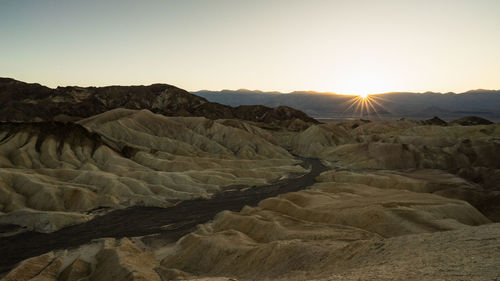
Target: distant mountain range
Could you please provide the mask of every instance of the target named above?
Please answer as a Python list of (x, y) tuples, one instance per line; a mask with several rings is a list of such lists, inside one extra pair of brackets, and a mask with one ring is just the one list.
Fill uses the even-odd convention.
[(369, 96), (372, 105), (363, 107), (356, 104), (356, 96), (306, 91), (299, 91), (288, 93), (254, 91), (241, 89), (237, 90), (208, 91), (204, 90), (191, 93), (205, 98), (210, 101), (233, 106), (259, 104), (272, 107), (283, 105), (299, 109), (316, 118), (347, 118), (351, 117), (373, 119), (391, 119), (405, 117), (420, 119), (426, 119), (435, 116), (450, 120), (473, 115), (500, 122), (500, 90), (474, 90), (459, 94), (453, 93), (442, 93), (428, 92), (422, 93), (396, 92), (373, 95)]
[[(246, 90), (200, 91), (190, 93), (184, 90), (168, 84), (155, 84), (147, 86), (129, 86), (83, 87), (74, 86), (50, 88), (34, 83), (27, 83), (8, 78), (0, 78), (0, 120), (6, 121), (77, 120), (117, 108), (138, 109), (145, 109), (168, 116), (201, 116), (211, 119), (237, 119), (288, 126), (293, 123), (295, 127), (303, 123), (313, 123), (318, 122), (309, 116), (319, 119), (344, 119), (348, 118), (381, 119), (398, 119), (403, 117), (415, 119), (428, 119), (436, 116), (448, 121), (468, 116), (479, 116), (496, 122), (500, 121), (500, 90), (475, 90), (459, 94), (451, 93), (389, 93), (373, 95), (363, 101), (360, 97), (307, 91), (286, 93), (254, 91)], [(302, 122), (293, 122), (298, 119)]]

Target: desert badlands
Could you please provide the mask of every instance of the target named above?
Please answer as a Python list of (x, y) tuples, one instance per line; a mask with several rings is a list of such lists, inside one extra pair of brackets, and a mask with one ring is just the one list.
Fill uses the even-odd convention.
[(299, 111), (285, 107), (274, 109), (260, 106), (232, 107), (211, 103), (172, 86), (158, 84), (146, 87), (64, 88), (53, 89), (3, 78), (0, 84), (3, 95), (0, 129), (0, 275), (3, 280), (317, 280), (500, 280), (500, 123), (471, 125), (470, 119), (446, 122), (403, 120), (381, 121), (355, 120), (321, 124)]

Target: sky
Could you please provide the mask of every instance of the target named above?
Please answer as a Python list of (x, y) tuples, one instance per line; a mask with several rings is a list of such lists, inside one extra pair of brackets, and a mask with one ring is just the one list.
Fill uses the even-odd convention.
[(85, 0), (0, 0), (0, 76), (38, 83), (52, 87), (69, 85), (92, 86), (168, 83), (188, 90), (254, 89), (283, 91), (309, 90), (347, 94), (369, 94), (393, 91), (413, 91), (462, 92), (473, 89), (500, 89), (500, 0), (422, 0), (416, 1), (394, 0), (248, 0), (182, 0), (177, 1)]

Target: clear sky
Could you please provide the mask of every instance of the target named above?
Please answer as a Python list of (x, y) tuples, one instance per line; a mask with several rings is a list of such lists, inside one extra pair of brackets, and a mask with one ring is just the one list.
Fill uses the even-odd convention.
[(500, 0), (368, 0), (364, 1), (352, 0), (212, 0), (140, 1), (118, 0), (114, 1), (70, 0), (0, 0), (0, 76), (52, 86), (63, 85), (99, 86), (115, 84), (128, 85), (136, 84), (167, 83), (189, 90), (209, 89), (213, 90), (242, 88), (280, 91), (311, 90), (353, 94), (399, 91), (451, 91), (460, 92), (477, 88), (500, 89)]

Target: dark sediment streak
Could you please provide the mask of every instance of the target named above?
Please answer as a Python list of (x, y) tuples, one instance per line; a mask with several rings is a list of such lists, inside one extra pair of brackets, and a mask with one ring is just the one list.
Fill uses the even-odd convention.
[(163, 240), (175, 241), (184, 235), (194, 230), (196, 225), (204, 223), (212, 219), (218, 213), (225, 210), (238, 211), (246, 205), (253, 206), (257, 205), (261, 200), (281, 194), (300, 190), (314, 184), (316, 176), (327, 169), (316, 159), (302, 159), (304, 167), (311, 168), (311, 172), (301, 177), (281, 180), (269, 186), (258, 187), (222, 192), (210, 199), (201, 199), (184, 201), (170, 208), (142, 207), (132, 207), (120, 210), (116, 210), (85, 223), (65, 228), (55, 232), (46, 234), (34, 232), (27, 232), (8, 237), (0, 238), (0, 273), (8, 271), (21, 261), (54, 250), (76, 247), (87, 243), (94, 239), (106, 237), (119, 238), (159, 234)]

